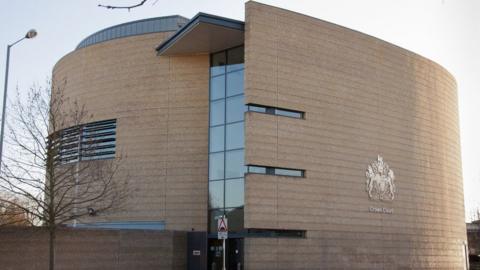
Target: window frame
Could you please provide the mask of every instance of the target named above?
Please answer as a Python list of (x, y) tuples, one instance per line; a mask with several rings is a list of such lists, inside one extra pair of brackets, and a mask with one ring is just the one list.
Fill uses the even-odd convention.
[[(280, 167), (264, 166), (253, 164), (248, 164), (246, 169), (246, 174), (252, 174), (269, 175), (287, 177), (302, 178), (306, 178), (306, 171), (303, 169), (288, 168)], [(295, 172), (299, 172), (301, 174), (298, 176), (294, 175), (280, 174), (277, 173), (276, 170), (283, 170)], [(265, 169), (265, 173), (253, 171), (251, 170), (252, 168), (259, 169)]]
[[(246, 111), (249, 112), (266, 114), (285, 117), (305, 120), (305, 112), (301, 111), (283, 108), (270, 106), (256, 104), (252, 103), (248, 103), (247, 105), (246, 103)], [(282, 112), (288, 113), (299, 114), (299, 117), (292, 116), (290, 115), (282, 114)]]
[(49, 135), (50, 144), (55, 152), (55, 161), (57, 165), (63, 165), (76, 162), (96, 160), (114, 159), (116, 154), (116, 149), (117, 119), (107, 119), (109, 120), (104, 120), (87, 123), (66, 128)]

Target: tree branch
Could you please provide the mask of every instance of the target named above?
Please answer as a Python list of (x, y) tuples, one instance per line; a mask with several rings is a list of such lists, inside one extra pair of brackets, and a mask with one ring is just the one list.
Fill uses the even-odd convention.
[(128, 9), (126, 10), (130, 11), (130, 9), (136, 8), (142, 6), (148, 0), (143, 0), (137, 4), (128, 6), (118, 6), (106, 5), (98, 4), (98, 7), (101, 7), (109, 9)]

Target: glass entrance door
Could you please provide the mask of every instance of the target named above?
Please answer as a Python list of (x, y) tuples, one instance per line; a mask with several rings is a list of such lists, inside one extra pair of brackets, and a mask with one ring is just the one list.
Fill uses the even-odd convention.
[[(243, 261), (243, 238), (232, 238), (226, 240), (226, 270), (244, 270)], [(209, 239), (208, 258), (208, 270), (222, 270), (223, 264), (223, 251), (222, 240), (214, 239)]]
[(209, 239), (208, 242), (208, 265), (207, 269), (210, 270), (222, 270), (223, 264), (223, 258), (222, 260), (223, 253), (222, 240), (214, 239)]
[(242, 270), (244, 269), (243, 264), (243, 239), (239, 238), (233, 238), (228, 240), (226, 243), (227, 249), (226, 248), (227, 254), (227, 270)]

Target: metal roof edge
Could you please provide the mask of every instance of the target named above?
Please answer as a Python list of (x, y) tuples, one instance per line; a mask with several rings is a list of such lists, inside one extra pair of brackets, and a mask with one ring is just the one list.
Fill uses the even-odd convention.
[(161, 43), (156, 49), (158, 54), (160, 54), (170, 47), (179, 39), (189, 32), (197, 25), (200, 23), (206, 23), (225, 27), (230, 28), (237, 30), (244, 31), (244, 27), (245, 23), (244, 22), (228, 18), (210, 14), (200, 12), (196, 15), (186, 24), (166, 40)]
[(110, 26), (97, 31), (83, 38), (75, 48), (75, 50), (82, 48), (80, 46), (83, 42), (89, 38), (98, 34), (105, 31), (119, 27), (132, 24), (137, 23), (162, 19), (176, 18), (179, 19), (189, 19), (185, 17), (177, 14), (178, 15), (170, 15), (166, 16), (156, 17), (141, 19), (133, 21), (122, 23), (115, 25)]

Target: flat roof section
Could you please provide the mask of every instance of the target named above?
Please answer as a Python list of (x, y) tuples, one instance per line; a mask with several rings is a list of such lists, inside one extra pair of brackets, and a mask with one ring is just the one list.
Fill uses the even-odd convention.
[(190, 21), (189, 19), (178, 15), (171, 15), (173, 16), (168, 16), (146, 19), (129, 22), (106, 28), (91, 35), (82, 40), (76, 48), (76, 50), (109, 40), (131, 36), (151, 33), (164, 32), (172, 32), (180, 29)]
[(180, 29), (172, 36), (166, 40), (157, 47), (158, 54), (167, 56), (174, 55), (185, 55), (211, 53), (223, 50), (229, 48), (244, 44), (244, 22), (204, 13), (199, 13)]

